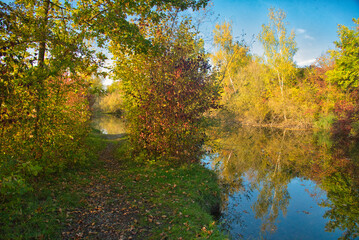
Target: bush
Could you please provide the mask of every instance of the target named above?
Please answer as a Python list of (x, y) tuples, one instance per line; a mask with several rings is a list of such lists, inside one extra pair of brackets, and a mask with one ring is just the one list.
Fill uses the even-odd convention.
[(181, 24), (171, 35), (171, 41), (164, 35), (169, 33), (167, 29), (155, 36), (161, 48), (160, 52), (154, 50), (146, 53), (127, 56), (118, 56), (117, 78), (121, 79), (124, 95), (124, 103), (129, 133), (135, 152), (144, 152), (149, 158), (162, 159), (185, 162), (197, 161), (201, 153), (201, 146), (204, 140), (203, 121), (203, 113), (215, 106), (219, 96), (219, 86), (209, 72), (210, 66), (204, 55), (198, 49), (202, 49), (199, 42), (195, 39), (195, 35), (185, 24)]
[[(71, 79), (65, 75), (58, 77), (49, 77), (43, 81), (43, 94), (47, 96), (40, 101), (36, 96), (32, 96), (31, 92), (36, 91), (31, 85), (27, 86), (23, 84), (26, 79), (12, 79), (9, 83), (9, 89), (15, 89), (11, 97), (7, 98), (1, 109), (3, 113), (0, 119), (2, 125), (0, 143), (1, 147), (0, 160), (0, 183), (1, 193), (4, 197), (14, 195), (17, 191), (20, 195), (25, 191), (31, 189), (31, 182), (39, 175), (60, 171), (66, 167), (85, 160), (83, 154), (86, 150), (83, 148), (85, 138), (88, 133), (88, 121), (89, 117), (88, 106), (86, 99), (86, 86), (83, 79)], [(39, 104), (41, 111), (36, 110)]]

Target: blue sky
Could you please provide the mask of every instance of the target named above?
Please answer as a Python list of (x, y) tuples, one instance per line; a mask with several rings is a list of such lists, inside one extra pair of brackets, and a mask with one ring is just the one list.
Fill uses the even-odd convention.
[[(271, 7), (279, 8), (287, 13), (288, 31), (294, 29), (296, 34), (296, 39), (298, 50), (294, 58), (296, 62), (299, 66), (309, 65), (318, 57), (327, 51), (335, 47), (333, 42), (338, 40), (337, 32), (339, 24), (351, 27), (355, 26), (352, 19), (359, 17), (359, 0), (259, 0), (212, 0), (213, 5), (211, 8), (213, 15), (205, 20), (200, 29), (204, 37), (206, 43), (206, 47), (209, 52), (214, 50), (212, 45), (213, 39), (213, 30), (216, 23), (221, 23), (224, 21), (232, 21), (233, 35), (240, 41), (242, 33), (246, 34), (245, 39), (248, 43), (252, 42), (251, 49), (251, 53), (261, 56), (263, 53), (260, 42), (256, 38), (261, 30), (261, 25), (268, 23), (268, 9)], [(104, 85), (109, 85), (112, 81), (107, 78)], [(6, 3), (13, 2), (13, 0), (1, 0)]]
[[(207, 46), (209, 51), (214, 50), (210, 45), (210, 39), (214, 39), (212, 32), (216, 23), (221, 23), (224, 21), (232, 21), (233, 35), (236, 37), (240, 37), (242, 33), (246, 34), (245, 40), (250, 42), (252, 35), (257, 36), (261, 30), (261, 25), (268, 22), (267, 14), (270, 7), (280, 8), (287, 13), (288, 31), (295, 29), (298, 50), (294, 59), (298, 65), (302, 66), (310, 64), (318, 57), (329, 49), (335, 48), (333, 42), (338, 40), (337, 29), (338, 31), (338, 24), (344, 25), (350, 27), (354, 26), (352, 19), (359, 17), (359, 0), (262, 0), (212, 0), (214, 15), (211, 21), (207, 21), (202, 27), (202, 32), (205, 36)], [(252, 46), (252, 53), (262, 55), (262, 50), (260, 42), (256, 38)], [(217, 19), (213, 18), (217, 15)]]

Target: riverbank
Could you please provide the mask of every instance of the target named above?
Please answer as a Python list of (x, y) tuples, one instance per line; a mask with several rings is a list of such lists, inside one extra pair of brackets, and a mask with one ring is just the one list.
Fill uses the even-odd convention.
[(293, 120), (288, 120), (277, 122), (260, 122), (241, 117), (239, 117), (236, 113), (224, 108), (211, 112), (209, 115), (212, 119), (216, 119), (216, 124), (222, 126), (222, 128), (228, 128), (234, 126), (241, 126), (259, 128), (268, 128), (285, 130), (298, 131), (329, 131), (332, 125), (335, 120), (334, 116), (332, 115), (326, 118), (322, 118), (316, 121), (309, 123)]
[(112, 239), (222, 239), (226, 238), (218, 230), (211, 214), (220, 203), (220, 190), (214, 173), (198, 164), (178, 168), (164, 164), (152, 163), (140, 158), (133, 159), (128, 153), (128, 145), (125, 136), (119, 135), (117, 139), (105, 139), (104, 135), (93, 133), (88, 142), (89, 152), (98, 153), (99, 158), (93, 155), (91, 162), (85, 166), (78, 166), (60, 174), (42, 179), (34, 186), (34, 191), (28, 193), (12, 203), (8, 202), (2, 206), (0, 235), (7, 239), (78, 239), (89, 238)]

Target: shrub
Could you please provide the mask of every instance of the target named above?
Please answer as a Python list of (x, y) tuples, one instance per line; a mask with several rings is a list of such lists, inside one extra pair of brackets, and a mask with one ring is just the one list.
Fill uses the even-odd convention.
[(201, 153), (201, 146), (205, 137), (203, 129), (203, 113), (215, 106), (219, 96), (219, 86), (209, 72), (210, 66), (201, 50), (200, 42), (195, 39), (195, 34), (184, 24), (182, 24), (170, 32), (168, 28), (164, 28), (162, 32), (158, 31), (154, 36), (161, 47), (159, 52), (155, 50), (150, 51), (145, 54), (121, 55), (117, 57), (117, 77), (121, 79), (124, 95), (124, 103), (129, 133), (135, 152), (144, 152), (150, 158), (157, 158), (170, 160), (178, 162), (189, 162), (198, 160)]

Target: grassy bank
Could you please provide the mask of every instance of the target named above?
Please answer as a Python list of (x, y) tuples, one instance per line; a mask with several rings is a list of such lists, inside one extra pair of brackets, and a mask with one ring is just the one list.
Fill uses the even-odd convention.
[(87, 140), (87, 145), (88, 149), (86, 158), (89, 160), (83, 165), (77, 165), (58, 173), (49, 174), (45, 176), (39, 176), (33, 179), (31, 185), (32, 190), (24, 192), (23, 194), (19, 191), (15, 194), (5, 194), (1, 191), (0, 198), (0, 239), (61, 239), (61, 231), (68, 215), (68, 211), (77, 207), (84, 205), (82, 201), (83, 193), (74, 191), (73, 185), (83, 185), (89, 182), (87, 178), (93, 168), (101, 165), (98, 160), (98, 154), (103, 147), (103, 142), (99, 137), (92, 134)]
[(135, 225), (149, 234), (151, 239), (159, 239), (163, 238), (174, 239), (182, 238), (187, 239), (201, 238), (222, 239), (225, 237), (217, 231), (213, 217), (210, 213), (213, 212), (220, 203), (220, 190), (214, 173), (198, 164), (178, 168), (162, 164), (144, 164), (141, 159), (133, 161), (125, 157), (126, 146), (122, 145), (118, 152), (118, 159), (121, 159), (121, 164), (126, 166), (124, 171), (117, 177), (118, 181), (123, 182), (126, 187), (126, 193), (133, 201), (133, 205), (139, 207), (141, 212), (144, 214)]
[[(217, 230), (213, 217), (210, 213), (220, 203), (219, 188), (214, 173), (197, 164), (184, 167), (176, 167), (165, 164), (152, 163), (139, 158), (135, 160), (128, 155), (128, 146), (125, 138), (113, 141), (103, 139), (100, 134), (93, 135), (88, 139), (90, 163), (84, 166), (77, 166), (62, 173), (41, 178), (34, 185), (34, 190), (21, 196), (15, 197), (10, 201), (2, 199), (0, 221), (0, 234), (3, 239), (56, 239), (93, 238), (116, 239), (119, 235), (125, 239), (208, 239), (222, 239), (226, 238)], [(113, 148), (113, 154), (105, 153)], [(108, 149), (104, 152), (106, 145)]]

